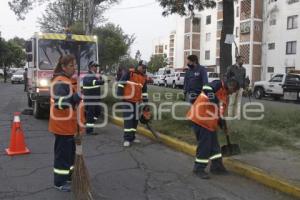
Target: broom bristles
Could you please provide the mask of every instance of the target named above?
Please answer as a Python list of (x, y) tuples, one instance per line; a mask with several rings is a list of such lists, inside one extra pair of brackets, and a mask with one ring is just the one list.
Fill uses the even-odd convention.
[(74, 197), (75, 200), (93, 200), (93, 198), (91, 194), (91, 187), (88, 170), (87, 169), (84, 160), (83, 155), (80, 155), (76, 154), (75, 159), (74, 170), (72, 176), (72, 190)]

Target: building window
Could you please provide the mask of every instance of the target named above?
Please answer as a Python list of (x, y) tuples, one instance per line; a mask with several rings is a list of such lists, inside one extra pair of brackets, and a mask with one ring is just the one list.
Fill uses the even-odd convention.
[(239, 36), (239, 31), (240, 33), (239, 27), (236, 27), (236, 38), (240, 37)]
[(294, 69), (295, 71), (295, 67), (286, 67), (286, 73), (291, 73)]
[(206, 41), (210, 41), (211, 39), (211, 33), (206, 33)]
[(210, 60), (210, 51), (205, 51), (205, 60)]
[(275, 48), (275, 43), (269, 43), (268, 46), (269, 51), (270, 50), (274, 50)]
[(267, 70), (268, 73), (274, 73), (274, 67), (268, 67)]
[(168, 46), (166, 44), (165, 46), (165, 50), (167, 50)]
[(238, 19), (240, 11), (239, 5), (236, 9), (236, 16)]
[(289, 16), (287, 20), (287, 28), (288, 30), (293, 29), (299, 28), (298, 27), (298, 22), (297, 24), (298, 20), (298, 15), (293, 15), (295, 16)]
[(218, 21), (217, 24), (217, 30), (222, 30), (223, 25), (223, 21)]
[(287, 42), (286, 47), (286, 53), (287, 55), (292, 54), (296, 54), (297, 45), (297, 41), (289, 41), (291, 42)]
[(206, 17), (206, 25), (212, 24), (211, 23), (211, 15), (207, 16)]
[(218, 11), (223, 11), (223, 2), (219, 2), (218, 5)]
[(271, 26), (277, 25), (276, 24), (276, 19), (270, 19), (269, 24)]

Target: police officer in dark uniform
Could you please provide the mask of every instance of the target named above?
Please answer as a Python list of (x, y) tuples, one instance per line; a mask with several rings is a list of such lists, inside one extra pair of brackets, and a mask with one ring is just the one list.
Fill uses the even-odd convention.
[(89, 135), (96, 135), (99, 133), (94, 132), (94, 129), (95, 123), (99, 117), (101, 113), (101, 107), (99, 104), (101, 100), (100, 98), (101, 92), (101, 88), (100, 88), (104, 83), (104, 82), (101, 77), (99, 79), (96, 74), (99, 66), (99, 65), (93, 61), (91, 61), (88, 65), (89, 71), (87, 75), (83, 78), (83, 89), (84, 99), (86, 118), (86, 134)]
[(199, 95), (201, 93), (202, 89), (203, 86), (208, 83), (208, 79), (207, 72), (204, 66), (199, 65), (198, 57), (195, 55), (191, 55), (187, 57), (187, 64), (189, 68), (185, 75), (184, 84), (184, 93), (186, 98), (188, 102), (193, 103)]

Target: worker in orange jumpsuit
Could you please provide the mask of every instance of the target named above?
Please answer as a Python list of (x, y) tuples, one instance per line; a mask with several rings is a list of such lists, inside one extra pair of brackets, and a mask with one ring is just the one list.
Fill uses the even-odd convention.
[[(78, 104), (82, 101), (77, 92), (77, 80), (71, 77), (74, 75), (76, 68), (76, 61), (74, 56), (70, 55), (66, 55), (61, 57), (54, 71), (53, 78), (51, 82), (50, 116), (48, 129), (55, 135), (54, 156), (54, 185), (56, 189), (65, 192), (70, 192), (71, 186), (71, 175), (72, 173), (75, 155), (75, 144), (74, 135), (79, 131), (77, 117)], [(83, 111), (81, 113), (81, 122), (83, 123), (84, 118)]]
[[(125, 74), (121, 78), (119, 83), (117, 92), (118, 96), (123, 99), (123, 109), (127, 111), (123, 111), (124, 123), (124, 140), (123, 147), (129, 147), (133, 143), (139, 143), (140, 141), (134, 137), (135, 135), (138, 123), (139, 117), (140, 104), (143, 102), (145, 103), (148, 102), (147, 83), (146, 68), (148, 64), (144, 61), (140, 61), (138, 66), (135, 70), (130, 70)], [(148, 106), (143, 106), (142, 110), (148, 110)]]
[(229, 80), (225, 82), (223, 81), (214, 81), (208, 84), (203, 87), (202, 92), (198, 97), (195, 102), (192, 106), (187, 114), (187, 118), (192, 121), (194, 130), (198, 143), (194, 168), (194, 173), (198, 176), (204, 179), (208, 179), (209, 177), (205, 170), (210, 160), (211, 162), (211, 167), (210, 169), (211, 173), (220, 174), (226, 174), (227, 172), (223, 164), (222, 160), (222, 156), (217, 136), (217, 131), (218, 127), (223, 128), (227, 133), (227, 128), (226, 123), (223, 116), (228, 104), (228, 96), (235, 92), (239, 89), (239, 83), (235, 80)]

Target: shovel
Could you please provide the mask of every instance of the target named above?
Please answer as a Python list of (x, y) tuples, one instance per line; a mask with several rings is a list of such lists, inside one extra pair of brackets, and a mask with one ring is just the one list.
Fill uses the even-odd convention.
[(147, 123), (145, 124), (148, 130), (150, 130), (150, 131), (158, 142), (161, 142), (159, 134), (157, 132), (153, 130), (149, 123)]
[(230, 137), (228, 133), (226, 133), (226, 135), (227, 145), (222, 146), (221, 148), (222, 156), (225, 157), (229, 157), (231, 156), (240, 154), (241, 152), (240, 148), (238, 144), (231, 144)]

